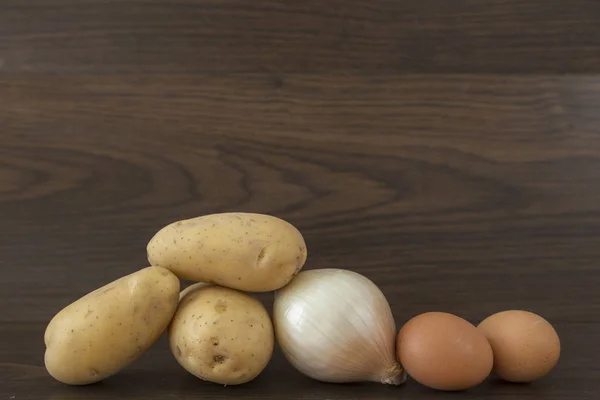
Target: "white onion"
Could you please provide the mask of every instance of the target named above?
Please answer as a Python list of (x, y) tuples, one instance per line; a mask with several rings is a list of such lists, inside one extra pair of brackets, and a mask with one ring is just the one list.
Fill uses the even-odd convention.
[(337, 269), (306, 270), (298, 274), (294, 280), (276, 293), (274, 308), (274, 323), (277, 340), (287, 360), (302, 373), (314, 379), (327, 382), (344, 382), (373, 381), (396, 385), (404, 382), (406, 375), (396, 359), (395, 350), (396, 326), (388, 303), (383, 294), (375, 284), (365, 277), (352, 271)]

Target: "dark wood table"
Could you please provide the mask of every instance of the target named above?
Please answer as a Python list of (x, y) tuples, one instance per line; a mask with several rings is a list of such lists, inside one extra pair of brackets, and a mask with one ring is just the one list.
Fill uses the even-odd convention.
[[(599, 0), (374, 0), (370, 1), (200, 0), (0, 0), (0, 399), (278, 399), (600, 399), (600, 19)], [(514, 308), (534, 310), (552, 322), (562, 338), (562, 358), (551, 375), (531, 385), (504, 384), (492, 378), (473, 390), (456, 394), (437, 393), (411, 381), (398, 388), (374, 384), (333, 385), (315, 382), (297, 373), (277, 351), (270, 366), (251, 384), (226, 388), (194, 379), (175, 362), (164, 339), (119, 375), (89, 387), (68, 387), (50, 379), (43, 366), (45, 324), (59, 309), (91, 290), (146, 265), (145, 245), (155, 231), (169, 222), (191, 216), (233, 210), (269, 213), (288, 219), (302, 230), (308, 245), (308, 268), (335, 267), (353, 269), (376, 281), (389, 299), (399, 326), (418, 313), (434, 310), (456, 313), (476, 323), (495, 311)], [(259, 296), (270, 307), (273, 294)]]

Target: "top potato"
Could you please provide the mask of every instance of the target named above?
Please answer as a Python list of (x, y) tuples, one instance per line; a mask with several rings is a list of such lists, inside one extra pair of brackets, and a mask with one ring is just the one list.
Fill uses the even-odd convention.
[(160, 230), (147, 245), (148, 259), (151, 264), (169, 269), (181, 278), (195, 281), (208, 282), (244, 291), (259, 292), (276, 290), (287, 284), (300, 270), (305, 263), (307, 254), (305, 242), (300, 232), (291, 224), (281, 219), (268, 215), (248, 213), (221, 213), (194, 218), (173, 223)]

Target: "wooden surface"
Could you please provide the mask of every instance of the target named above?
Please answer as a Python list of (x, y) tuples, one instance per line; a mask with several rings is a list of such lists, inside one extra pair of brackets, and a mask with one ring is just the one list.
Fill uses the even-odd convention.
[[(382, 399), (600, 399), (600, 157), (600, 2), (593, 0), (470, 0), (276, 1), (0, 0), (0, 399)], [(496, 311), (518, 307), (538, 312), (554, 324), (562, 339), (562, 358), (553, 374), (533, 385), (507, 385), (492, 378), (475, 389), (459, 394), (436, 393), (410, 381), (398, 389), (375, 384), (340, 385), (322, 384), (299, 375), (277, 351), (270, 366), (252, 384), (225, 388), (200, 381), (179, 368), (163, 339), (136, 363), (102, 384), (74, 389), (52, 381), (43, 367), (43, 331), (50, 318), (65, 305), (97, 287), (146, 265), (145, 244), (166, 223), (190, 216), (235, 210), (271, 213), (287, 219), (300, 228), (308, 242), (308, 268), (335, 267), (355, 270), (376, 281), (388, 298), (399, 326), (417, 313), (434, 310), (454, 312), (475, 323)], [(259, 296), (270, 307), (273, 294)]]

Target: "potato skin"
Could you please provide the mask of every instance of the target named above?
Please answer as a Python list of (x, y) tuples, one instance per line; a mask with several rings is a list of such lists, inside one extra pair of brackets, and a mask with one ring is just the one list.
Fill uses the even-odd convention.
[(198, 282), (187, 287), (183, 290), (180, 293), (179, 298), (180, 302), (182, 298), (190, 292), (202, 287), (208, 286), (212, 286), (215, 284), (200, 282)]
[(188, 372), (204, 380), (225, 385), (236, 385), (251, 381), (264, 370), (271, 358), (274, 346), (274, 334), (271, 320), (266, 310), (260, 302), (246, 294), (233, 289), (200, 283), (186, 289), (186, 294), (182, 297), (169, 329), (169, 344), (175, 358)]
[(176, 309), (179, 298), (180, 283), (176, 276), (166, 269), (159, 267), (148, 267), (114, 281), (88, 294), (67, 306), (53, 317), (46, 329), (44, 339), (46, 347), (45, 358), (46, 370), (58, 381), (72, 385), (83, 385), (97, 382), (116, 373), (144, 353), (161, 335), (166, 329)]
[(305, 242), (301, 234), (294, 226), (283, 220), (269, 215), (246, 213), (223, 213), (199, 217), (172, 223), (156, 233), (147, 245), (148, 259), (151, 265), (157, 265), (169, 269), (181, 278), (198, 282), (214, 283), (219, 285), (250, 292), (274, 291), (284, 286), (300, 271), (305, 262), (307, 255)]

